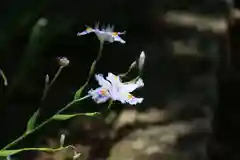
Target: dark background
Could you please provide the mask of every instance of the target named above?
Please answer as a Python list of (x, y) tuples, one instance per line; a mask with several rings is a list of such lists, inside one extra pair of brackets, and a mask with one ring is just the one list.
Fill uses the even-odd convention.
[[(103, 56), (97, 67), (97, 72), (104, 73), (110, 72), (117, 73), (126, 71), (131, 63), (137, 58), (143, 49), (147, 57), (143, 77), (146, 86), (139, 92), (145, 99), (144, 103), (136, 108), (142, 111), (150, 106), (165, 106), (172, 99), (181, 97), (183, 92), (187, 91), (192, 92), (205, 88), (199, 84), (205, 80), (200, 80), (196, 86), (189, 84), (193, 76), (200, 76), (213, 77), (215, 83), (206, 82), (209, 86), (201, 92), (203, 96), (200, 103), (210, 105), (213, 116), (213, 130), (209, 143), (209, 159), (238, 159), (239, 155), (239, 106), (238, 93), (240, 86), (238, 72), (239, 68), (238, 43), (239, 21), (234, 19), (234, 23), (228, 23), (228, 28), (224, 33), (218, 34), (208, 31), (200, 31), (196, 28), (189, 26), (181, 27), (166, 23), (164, 15), (168, 12), (176, 10), (185, 11), (189, 13), (216, 17), (224, 17), (228, 20), (234, 7), (239, 7), (238, 2), (234, 3), (230, 1), (219, 0), (203, 1), (186, 0), (179, 2), (174, 0), (162, 1), (153, 0), (147, 1), (80, 1), (72, 0), (66, 1), (60, 0), (56, 1), (33, 1), (27, 0), (21, 1), (14, 0), (1, 3), (0, 26), (0, 67), (5, 73), (9, 81), (9, 87), (0, 86), (0, 102), (1, 138), (0, 143), (2, 147), (22, 133), (29, 118), (38, 107), (42, 108), (41, 119), (48, 117), (72, 99), (75, 92), (85, 81), (88, 74), (88, 70), (98, 51), (99, 43), (94, 34), (77, 38), (76, 33), (85, 29), (85, 25), (93, 26), (98, 21), (102, 24), (114, 24), (116, 31), (127, 31), (123, 38), (127, 43), (123, 45), (118, 43), (104, 45)], [(70, 61), (70, 65), (65, 68), (49, 92), (46, 100), (42, 104), (40, 101), (44, 85), (44, 78), (47, 73), (52, 77), (58, 68), (57, 56), (66, 56)], [(182, 55), (181, 49), (174, 49), (173, 41), (180, 41), (190, 46), (192, 41), (197, 43), (197, 48), (201, 56), (192, 55), (188, 56), (175, 55), (179, 52)], [(82, 112), (101, 111), (101, 108), (89, 102), (80, 106), (73, 107), (72, 112)], [(57, 131), (46, 128), (19, 145), (33, 145), (36, 138), (42, 134), (53, 134)], [(38, 33), (33, 33), (33, 29), (41, 17), (48, 19), (48, 26), (40, 28)], [(50, 125), (59, 128), (60, 123)], [(118, 106), (116, 110), (121, 110), (122, 106)], [(230, 61), (226, 58), (230, 56)], [(68, 125), (64, 123), (60, 125)]]

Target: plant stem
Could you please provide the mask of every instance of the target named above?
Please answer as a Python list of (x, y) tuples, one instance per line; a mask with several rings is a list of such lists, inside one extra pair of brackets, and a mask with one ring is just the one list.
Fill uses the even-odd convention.
[(47, 124), (51, 121), (52, 121), (54, 116), (59, 114), (66, 110), (67, 109), (74, 104), (83, 100), (91, 96), (87, 95), (83, 97), (76, 100), (74, 100), (66, 105), (66, 106), (61, 109), (57, 112), (51, 117), (44, 121), (42, 123), (37, 126), (32, 130), (28, 132), (26, 132), (22, 135), (10, 143), (0, 150), (0, 151), (5, 150), (15, 145), (20, 141), (22, 140), (29, 135), (43, 127), (43, 126)]
[(42, 95), (41, 101), (44, 101), (45, 97), (46, 99), (47, 93), (48, 91), (53, 84), (56, 80), (58, 76), (59, 76), (61, 72), (64, 67), (62, 66), (60, 66), (58, 70), (54, 76), (54, 77), (49, 84), (46, 84), (43, 92), (43, 97)]
[(94, 67), (91, 67), (91, 69), (89, 73), (88, 78), (85, 84), (84, 83), (84, 87), (88, 84), (91, 77), (95, 70), (96, 64), (98, 62), (102, 55), (102, 53), (104, 41), (101, 41), (100, 39), (100, 45), (97, 57), (94, 61), (92, 65)]
[(96, 57), (96, 61), (97, 61), (101, 58), (102, 54), (103, 47), (104, 43), (104, 41), (100, 41), (100, 45), (97, 58)]
[(81, 93), (86, 86), (87, 86), (89, 82), (91, 77), (92, 77), (92, 73), (93, 74), (95, 70), (96, 64), (99, 60), (101, 58), (103, 47), (104, 41), (101, 41), (100, 39), (100, 45), (97, 57), (93, 62), (90, 69), (86, 82), (84, 84), (78, 91), (81, 90), (79, 96), (81, 96)]
[(61, 72), (64, 67), (65, 66), (60, 66), (54, 77), (48, 86), (48, 88), (50, 88), (54, 82), (55, 82), (57, 78), (60, 74)]

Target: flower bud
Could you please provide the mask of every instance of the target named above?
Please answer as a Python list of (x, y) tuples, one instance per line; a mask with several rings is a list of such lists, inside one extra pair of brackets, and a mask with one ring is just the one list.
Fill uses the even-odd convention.
[(65, 142), (66, 135), (65, 134), (61, 134), (60, 139), (60, 147), (63, 147)]
[(37, 21), (37, 25), (42, 26), (40, 27), (44, 27), (48, 24), (48, 20), (45, 18), (41, 18)]
[(139, 70), (141, 71), (143, 67), (145, 62), (145, 56), (146, 58), (145, 53), (146, 52), (142, 51), (139, 58), (138, 63)]
[(79, 153), (75, 151), (74, 153), (73, 160), (75, 160), (79, 158), (81, 154), (82, 153)]
[(60, 57), (62, 58), (58, 58), (59, 64), (60, 66), (65, 67), (69, 65), (70, 61), (65, 57)]

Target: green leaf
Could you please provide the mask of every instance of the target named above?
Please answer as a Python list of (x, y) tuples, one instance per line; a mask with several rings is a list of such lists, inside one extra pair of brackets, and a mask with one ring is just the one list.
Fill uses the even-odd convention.
[(85, 113), (71, 114), (60, 114), (53, 116), (53, 119), (56, 120), (67, 120), (77, 116), (95, 116), (101, 114), (98, 112), (95, 112), (91, 113)]
[(78, 90), (77, 91), (74, 96), (74, 100), (81, 98), (81, 96), (82, 92), (87, 85), (91, 77), (94, 72), (95, 66), (96, 66), (96, 62), (95, 60), (92, 64), (90, 69), (88, 78), (85, 84)]
[(78, 90), (77, 91), (74, 96), (74, 100), (79, 99), (81, 96), (82, 92), (86, 85), (85, 84)]
[(32, 116), (29, 120), (27, 124), (27, 131), (25, 132), (29, 132), (34, 129), (37, 117), (38, 117), (39, 113), (40, 110), (38, 109)]
[(66, 147), (61, 147), (56, 149), (48, 148), (27, 148), (12, 150), (0, 150), (0, 157), (6, 157), (10, 155), (13, 155), (19, 153), (23, 151), (35, 151), (33, 150), (38, 151), (53, 152), (59, 151), (63, 149), (68, 147), (68, 146)]

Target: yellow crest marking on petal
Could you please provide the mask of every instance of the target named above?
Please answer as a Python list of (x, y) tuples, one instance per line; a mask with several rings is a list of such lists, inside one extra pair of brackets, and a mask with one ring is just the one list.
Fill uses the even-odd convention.
[(106, 96), (107, 96), (107, 91), (105, 89), (101, 89), (103, 90), (100, 90), (100, 94)]
[(129, 94), (128, 95), (128, 99), (133, 99), (135, 97), (133, 95)]
[(113, 32), (112, 34), (113, 36), (117, 36), (119, 34), (117, 32)]
[(89, 27), (85, 30), (88, 31), (92, 31), (92, 28)]
[(115, 75), (113, 76), (114, 80), (118, 80), (118, 76)]

